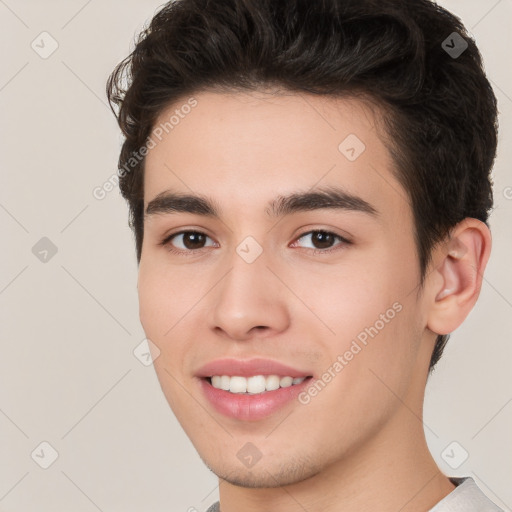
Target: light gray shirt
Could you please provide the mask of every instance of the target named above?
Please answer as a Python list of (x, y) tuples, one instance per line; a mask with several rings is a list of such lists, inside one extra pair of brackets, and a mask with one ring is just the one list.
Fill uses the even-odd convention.
[(495, 505), (492, 501), (488, 499), (476, 484), (473, 479), (469, 477), (463, 478), (450, 477), (450, 481), (457, 486), (453, 491), (432, 508), (429, 512), (504, 512), (500, 508)]
[[(457, 486), (453, 491), (432, 508), (429, 512), (504, 512), (498, 507), (484, 495), (471, 477), (459, 478), (451, 477), (450, 481)], [(218, 501), (207, 510), (207, 512), (221, 512)]]

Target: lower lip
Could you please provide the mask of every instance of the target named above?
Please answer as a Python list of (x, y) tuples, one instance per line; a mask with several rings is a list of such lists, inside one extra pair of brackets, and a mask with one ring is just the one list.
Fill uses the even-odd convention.
[(260, 394), (251, 394), (233, 393), (219, 389), (213, 387), (207, 379), (202, 378), (200, 383), (203, 392), (216, 411), (226, 416), (240, 420), (249, 421), (256, 421), (268, 417), (295, 399), (300, 392), (310, 383), (311, 377), (305, 379), (302, 383), (271, 391), (264, 392)]

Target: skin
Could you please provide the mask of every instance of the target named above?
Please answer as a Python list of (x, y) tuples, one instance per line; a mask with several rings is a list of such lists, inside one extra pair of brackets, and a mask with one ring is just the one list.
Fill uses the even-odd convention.
[[(455, 488), (440, 471), (429, 452), (424, 435), (422, 411), (428, 366), (437, 334), (451, 333), (462, 323), (477, 300), (491, 247), (490, 232), (483, 222), (467, 218), (453, 229), (451, 238), (436, 248), (423, 290), (419, 290), (419, 264), (413, 237), (413, 217), (406, 193), (392, 175), (393, 162), (376, 123), (377, 112), (360, 101), (308, 95), (264, 93), (221, 93), (212, 91), (195, 94), (198, 105), (151, 150), (146, 159), (144, 204), (166, 190), (207, 195), (215, 200), (221, 211), (221, 220), (185, 213), (146, 216), (138, 282), (141, 322), (147, 337), (161, 350), (154, 364), (163, 391), (176, 417), (206, 464), (220, 479), (221, 512), (249, 511), (366, 511), (427, 511)], [(373, 325), (397, 301), (403, 308), (306, 406), (294, 401), (266, 419), (251, 422), (232, 419), (217, 413), (202, 394), (195, 373), (204, 364), (218, 358), (270, 358), (320, 377), (364, 328)], [(277, 196), (327, 185), (342, 186), (372, 204), (380, 214), (375, 218), (360, 212), (322, 210), (296, 213), (278, 220), (265, 216), (266, 203)], [(208, 235), (203, 248), (188, 256), (173, 253), (159, 244), (167, 235), (192, 228)], [(313, 254), (314, 249), (325, 251), (308, 232), (314, 229), (334, 232), (353, 241), (349, 246), (334, 238), (331, 253)], [(348, 134), (356, 134), (367, 149), (352, 163), (337, 148)], [(236, 247), (249, 235), (261, 245), (263, 253), (250, 265), (236, 253)], [(236, 457), (239, 450), (249, 441), (263, 454), (250, 470)], [(182, 235), (167, 244), (186, 251)], [(179, 104), (163, 112), (158, 122), (167, 120)]]

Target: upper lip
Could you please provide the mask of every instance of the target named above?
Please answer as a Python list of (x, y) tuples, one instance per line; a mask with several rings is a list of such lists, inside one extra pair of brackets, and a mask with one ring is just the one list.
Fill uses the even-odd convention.
[(306, 371), (303, 371), (272, 360), (259, 358), (245, 360), (235, 359), (220, 359), (212, 361), (204, 365), (197, 371), (196, 375), (202, 378), (225, 375), (232, 376), (239, 376), (248, 377), (258, 375), (272, 375), (296, 377), (307, 377), (312, 375)]

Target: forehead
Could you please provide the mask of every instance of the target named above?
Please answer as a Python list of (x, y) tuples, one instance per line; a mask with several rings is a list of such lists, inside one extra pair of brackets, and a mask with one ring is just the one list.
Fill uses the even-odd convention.
[(235, 208), (252, 206), (262, 209), (277, 195), (287, 195), (296, 191), (328, 186), (342, 186), (349, 192), (363, 198), (379, 210), (390, 210), (391, 215), (402, 215), (408, 208), (407, 195), (391, 173), (394, 164), (382, 138), (382, 131), (377, 126), (379, 111), (360, 100), (290, 93), (285, 95), (261, 92), (241, 93), (203, 92), (178, 101), (161, 113), (153, 129), (153, 146), (146, 156), (144, 194), (145, 204), (166, 190), (203, 194), (214, 197), (217, 203)]

